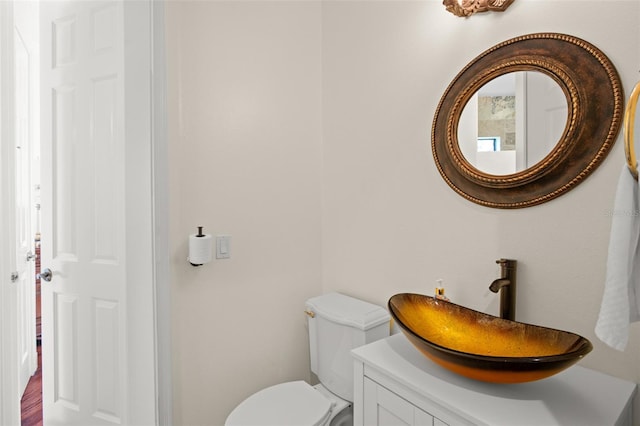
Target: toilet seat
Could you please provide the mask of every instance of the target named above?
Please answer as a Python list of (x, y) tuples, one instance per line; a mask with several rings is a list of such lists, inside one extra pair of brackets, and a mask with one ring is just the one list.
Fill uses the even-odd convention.
[(295, 381), (280, 384), (264, 389), (250, 396), (234, 409), (226, 419), (225, 426), (252, 426), (256, 425), (289, 426), (299, 426), (303, 425), (314, 426), (319, 426), (324, 424), (331, 414), (332, 402), (311, 386), (303, 381)]

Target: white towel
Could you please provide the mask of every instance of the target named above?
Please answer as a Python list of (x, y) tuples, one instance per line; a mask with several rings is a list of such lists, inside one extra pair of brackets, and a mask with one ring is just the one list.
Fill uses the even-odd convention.
[(628, 343), (629, 325), (633, 322), (640, 321), (640, 252), (638, 248), (640, 233), (640, 188), (625, 164), (619, 180), (612, 217), (612, 222), (606, 270), (606, 278), (604, 292), (600, 312), (595, 329), (596, 336), (605, 343), (615, 349), (623, 351)]

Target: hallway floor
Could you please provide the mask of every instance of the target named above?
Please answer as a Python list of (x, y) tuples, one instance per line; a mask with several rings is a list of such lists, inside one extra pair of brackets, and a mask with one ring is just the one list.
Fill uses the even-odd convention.
[(41, 346), (38, 344), (38, 367), (35, 374), (31, 377), (27, 386), (21, 402), (21, 426), (43, 426), (42, 407), (42, 363)]

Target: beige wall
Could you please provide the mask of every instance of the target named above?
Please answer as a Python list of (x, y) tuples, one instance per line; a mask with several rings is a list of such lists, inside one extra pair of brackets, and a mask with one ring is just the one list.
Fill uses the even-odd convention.
[[(291, 2), (235, 2), (171, 1), (167, 7), (170, 107), (170, 149), (172, 269), (172, 343), (175, 425), (221, 425), (229, 411), (247, 395), (276, 382), (309, 378), (308, 353), (303, 301), (321, 292), (321, 205), (320, 16), (318, 4)], [(207, 233), (232, 235), (231, 258), (195, 268), (187, 264), (187, 237), (203, 224)]]
[[(517, 0), (506, 13), (458, 18), (446, 12), (439, 1), (339, 1), (169, 2), (167, 15), (170, 74), (172, 289), (175, 424), (220, 424), (235, 405), (256, 389), (285, 380), (309, 378), (303, 301), (311, 295), (336, 290), (384, 305), (392, 294), (406, 291), (432, 293), (436, 279), (443, 279), (448, 295), (457, 303), (496, 314), (499, 300), (487, 287), (500, 271), (494, 260), (504, 256), (519, 260), (518, 320), (574, 331), (591, 339), (595, 348), (582, 365), (640, 382), (640, 326), (634, 325), (628, 349), (622, 354), (600, 344), (593, 331), (601, 300), (614, 191), (624, 160), (620, 141), (600, 168), (575, 190), (547, 204), (522, 210), (495, 210), (472, 204), (451, 191), (436, 171), (430, 148), (431, 121), (440, 96), (456, 73), (480, 52), (505, 39), (530, 32), (555, 31), (582, 37), (602, 49), (617, 67), (628, 95), (637, 80), (640, 61), (640, 1)], [(232, 259), (194, 268), (186, 263), (186, 240), (198, 224), (213, 233), (233, 235)], [(640, 405), (636, 402), (636, 423), (640, 423)]]

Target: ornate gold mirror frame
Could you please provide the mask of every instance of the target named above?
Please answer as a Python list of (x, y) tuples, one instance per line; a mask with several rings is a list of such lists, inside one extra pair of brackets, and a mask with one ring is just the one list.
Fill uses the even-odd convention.
[[(621, 124), (624, 95), (618, 74), (612, 63), (598, 48), (579, 38), (557, 33), (537, 33), (510, 39), (491, 48), (474, 59), (454, 78), (441, 99), (435, 114), (432, 129), (432, 150), (438, 170), (447, 183), (458, 193), (469, 200), (485, 206), (497, 208), (521, 208), (540, 204), (559, 196), (582, 182), (603, 160), (616, 140)], [(548, 155), (535, 165), (519, 172), (502, 176), (487, 174), (477, 169), (464, 158), (458, 143), (458, 124), (465, 105), (481, 87), (498, 76), (517, 71), (536, 71), (546, 74), (558, 83), (566, 96), (568, 107), (568, 117), (565, 129), (558, 142)]]

